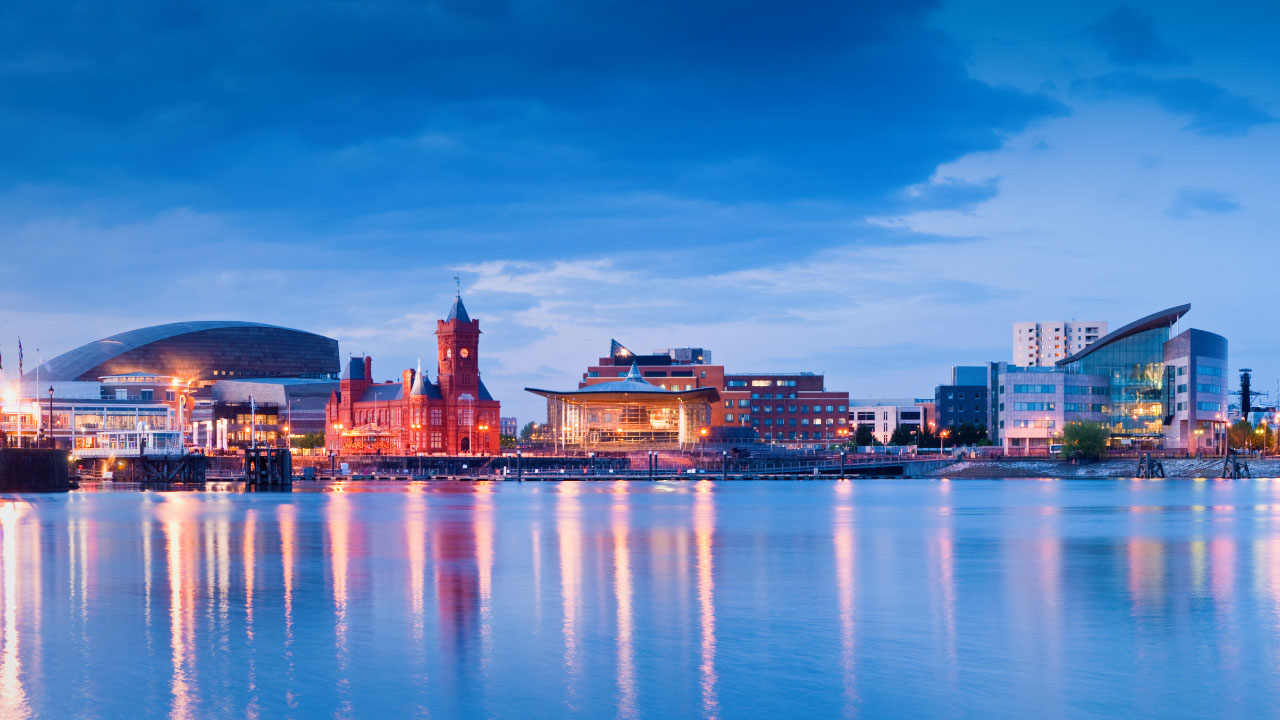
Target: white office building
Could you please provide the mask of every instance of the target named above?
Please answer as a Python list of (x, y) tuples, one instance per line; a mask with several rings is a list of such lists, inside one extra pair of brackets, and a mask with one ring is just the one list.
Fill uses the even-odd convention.
[(1013, 324), (1012, 365), (1019, 367), (1052, 367), (1058, 362), (1084, 349), (1108, 333), (1108, 323), (1104, 321), (1054, 321), (1050, 322), (1021, 322)]
[(914, 398), (900, 399), (851, 399), (849, 409), (849, 421), (855, 431), (858, 425), (867, 425), (871, 427), (873, 436), (879, 443), (888, 443), (899, 425), (907, 425), (918, 432), (926, 421), (924, 408), (917, 404)]

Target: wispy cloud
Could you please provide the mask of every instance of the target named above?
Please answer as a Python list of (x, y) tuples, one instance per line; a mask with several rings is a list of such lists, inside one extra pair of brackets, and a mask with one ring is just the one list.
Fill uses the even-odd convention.
[(1120, 72), (1101, 76), (1085, 86), (1103, 97), (1119, 97), (1124, 96), (1149, 98), (1168, 112), (1187, 116), (1191, 119), (1186, 128), (1203, 135), (1232, 137), (1243, 135), (1256, 126), (1276, 123), (1277, 117), (1250, 98), (1229, 92), (1210, 82), (1193, 78), (1157, 78), (1133, 72)]
[(1142, 63), (1151, 64), (1185, 64), (1189, 58), (1185, 53), (1167, 44), (1157, 32), (1153, 18), (1128, 6), (1121, 6), (1083, 30), (1082, 35), (1105, 52), (1110, 60), (1119, 65), (1130, 66)]
[(1221, 191), (1212, 189), (1183, 187), (1178, 189), (1175, 199), (1166, 213), (1169, 217), (1179, 219), (1187, 218), (1197, 214), (1221, 214), (1239, 211), (1242, 207), (1226, 193)]

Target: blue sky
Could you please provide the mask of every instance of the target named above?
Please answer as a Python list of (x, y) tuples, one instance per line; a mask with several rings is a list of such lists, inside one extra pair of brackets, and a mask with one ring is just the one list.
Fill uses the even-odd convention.
[(1220, 2), (1209, 13), (1189, 3), (801, 2), (404, 2), (164, 3), (142, 0), (128, 4), (16, 2), (0, 16), (0, 350), (10, 356), (16, 336), (49, 355), (130, 327), (188, 319), (252, 319), (330, 334), (346, 353), (371, 353), (387, 379), (434, 351), (434, 320), (446, 312), (457, 272), (471, 313), (482, 320), (482, 372), (495, 395), (524, 420), (544, 410), (522, 386), (569, 386), (615, 337), (635, 349), (697, 344), (734, 371), (815, 370), (858, 397), (928, 395), (952, 365), (1010, 358), (1010, 323), (1038, 319), (1107, 319), (1115, 326), (1163, 307), (1192, 302), (1186, 324), (1228, 335), (1234, 367), (1251, 366), (1266, 390), (1280, 377), (1280, 343), (1269, 322), (1280, 258), (1275, 246), (1280, 52), (1270, 34), (1280, 21), (1276, 4)]

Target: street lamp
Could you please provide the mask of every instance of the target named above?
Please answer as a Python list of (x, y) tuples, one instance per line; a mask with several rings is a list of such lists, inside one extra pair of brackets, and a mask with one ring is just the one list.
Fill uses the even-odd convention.
[(47, 435), (48, 445), (52, 449), (55, 445), (53, 434), (53, 407), (54, 389), (51, 385), (48, 390), (49, 402), (49, 408), (48, 412), (49, 418)]
[(940, 458), (943, 453), (943, 445), (945, 437), (949, 434), (949, 430), (944, 429), (939, 432), (939, 444)]

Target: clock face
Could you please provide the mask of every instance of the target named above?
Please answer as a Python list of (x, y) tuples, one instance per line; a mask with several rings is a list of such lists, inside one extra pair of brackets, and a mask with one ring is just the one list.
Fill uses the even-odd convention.
[(460, 349), (460, 355), (464, 358), (469, 357), (469, 349), (464, 347)]

